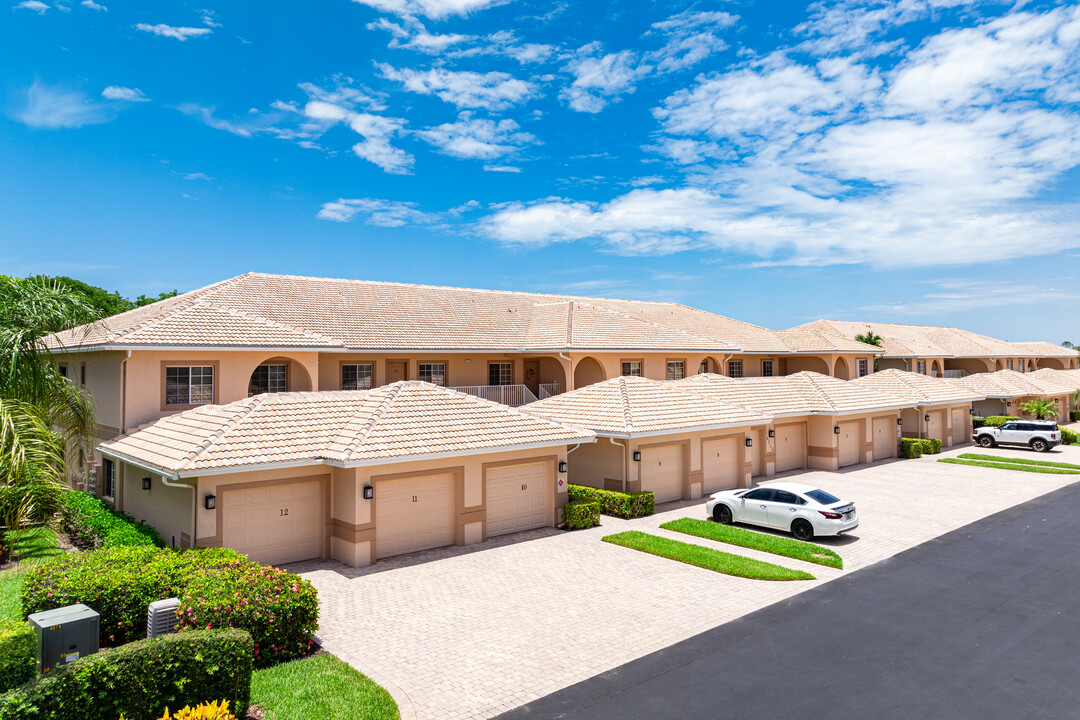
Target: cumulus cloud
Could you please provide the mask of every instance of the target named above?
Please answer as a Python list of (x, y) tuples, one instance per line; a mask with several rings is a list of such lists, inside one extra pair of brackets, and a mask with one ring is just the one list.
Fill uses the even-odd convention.
[(519, 131), (519, 126), (514, 120), (506, 119), (498, 121), (482, 118), (473, 118), (470, 113), (464, 112), (460, 114), (457, 122), (445, 124), (415, 133), (421, 138), (435, 147), (444, 154), (460, 158), (490, 160), (514, 153), (523, 145), (536, 141), (531, 134)]
[(480, 108), (488, 110), (503, 110), (526, 101), (536, 94), (537, 88), (533, 83), (516, 78), (507, 73), (494, 71), (483, 73), (468, 71), (453, 71), (442, 68), (423, 70), (408, 68), (395, 68), (387, 64), (375, 64), (385, 79), (401, 83), (406, 90), (423, 95), (433, 95), (460, 108)]
[(719, 35), (721, 31), (734, 25), (739, 17), (726, 12), (710, 11), (685, 11), (651, 26), (650, 34), (657, 34), (666, 37), (666, 44), (659, 50), (651, 52), (646, 60), (661, 73), (673, 72), (694, 66), (710, 56), (725, 49), (727, 45)]
[(501, 165), (484, 165), (483, 169), (488, 172), (513, 173), (520, 173), (521, 169), (515, 166)]
[(106, 12), (108, 11), (107, 7), (94, 2), (94, 0), (83, 0), (81, 3), (82, 6), (95, 11), (100, 12)]
[(154, 24), (140, 23), (135, 26), (138, 30), (151, 33), (160, 36), (173, 38), (181, 41), (185, 41), (190, 38), (204, 36), (211, 34), (212, 30), (208, 27), (177, 27), (164, 24)]
[(148, 102), (150, 99), (139, 88), (130, 88), (119, 86), (108, 86), (101, 93), (102, 97), (106, 99), (133, 102)]
[(523, 42), (513, 31), (501, 30), (477, 39), (472, 47), (451, 51), (448, 55), (455, 58), (493, 55), (509, 57), (523, 65), (545, 62), (552, 58), (557, 49), (555, 45)]
[(509, 0), (354, 0), (358, 4), (367, 5), (380, 11), (404, 17), (423, 16), (436, 20), (455, 15), (463, 16)]
[(401, 24), (395, 23), (385, 18), (381, 18), (368, 24), (367, 28), (373, 30), (383, 30), (391, 34), (391, 39), (388, 46), (394, 48), (406, 49), (432, 55), (441, 53), (451, 46), (471, 40), (472, 36), (455, 33), (443, 34), (434, 34), (429, 32), (422, 23), (412, 18), (406, 18), (405, 22)]
[(13, 6), (13, 9), (24, 9), (33, 11), (42, 16), (49, 8), (49, 6), (39, 0), (26, 0)]
[(395, 174), (408, 174), (411, 170), (414, 160), (413, 156), (399, 148), (392, 146), (391, 139), (406, 125), (404, 120), (365, 113), (355, 113), (349, 119), (349, 126), (364, 139), (352, 147), (353, 153), (358, 157), (370, 161), (388, 173)]
[(579, 49), (566, 68), (575, 78), (561, 94), (571, 108), (580, 112), (597, 113), (604, 109), (611, 100), (622, 94), (633, 93), (637, 81), (649, 73), (653, 68), (642, 61), (638, 54), (632, 51), (602, 54), (600, 43), (591, 43)]
[(415, 203), (368, 198), (360, 198), (354, 199), (340, 198), (336, 201), (324, 203), (316, 216), (320, 219), (338, 222), (349, 222), (359, 215), (363, 215), (366, 224), (383, 227), (400, 227), (406, 225), (418, 225), (431, 224), (438, 221), (439, 216), (419, 211)]
[(25, 107), (14, 116), (17, 120), (30, 127), (47, 129), (76, 128), (83, 126), (108, 122), (114, 117), (109, 108), (93, 102), (83, 93), (61, 87), (46, 85), (36, 80), (27, 91)]

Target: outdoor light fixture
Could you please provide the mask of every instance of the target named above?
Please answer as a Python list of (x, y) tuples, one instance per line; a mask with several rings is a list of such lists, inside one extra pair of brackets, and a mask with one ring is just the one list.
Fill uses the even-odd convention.
[(969, 415), (971, 416), (975, 416), (976, 412), (974, 408), (969, 408)]
[(365, 485), (363, 488), (363, 499), (368, 500), (373, 499), (373, 486), (369, 485)]
[(898, 426), (902, 426), (903, 422), (902, 418), (898, 416), (897, 420), (897, 424)]
[(774, 438), (775, 436), (775, 430), (773, 429), (769, 429), (768, 432), (768, 437), (770, 438)]
[(745, 443), (746, 447), (752, 447), (752, 438), (748, 437), (745, 438)]
[(641, 454), (640, 451), (634, 451), (632, 456), (634, 461), (639, 462), (640, 462), (641, 458)]
[(212, 510), (216, 508), (216, 499), (215, 495), (211, 494), (207, 494), (204, 498), (204, 507), (208, 510)]
[(142, 480), (142, 490), (151, 490), (151, 482), (152, 482), (150, 477), (143, 477)]
[(558, 465), (558, 472), (561, 473), (566, 473), (567, 471), (567, 462), (565, 461), (560, 461)]
[(927, 415), (924, 415), (924, 422), (928, 422), (927, 423), (930, 421), (930, 417), (929, 414), (925, 414)]
[(1007, 407), (1011, 407), (1011, 401), (1010, 401), (1008, 402), (1007, 403)]
[(835, 425), (834, 428), (834, 434), (840, 434), (840, 430), (839, 425)]

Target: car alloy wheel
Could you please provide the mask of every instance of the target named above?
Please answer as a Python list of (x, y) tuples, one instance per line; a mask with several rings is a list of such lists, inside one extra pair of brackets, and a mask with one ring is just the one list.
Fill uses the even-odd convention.
[(1049, 449), (1048, 445), (1046, 441), (1041, 439), (1036, 439), (1032, 441), (1031, 446), (1036, 452), (1045, 452)]
[(989, 448), (994, 447), (995, 444), (993, 439), (990, 436), (984, 435), (980, 437), (979, 442), (980, 445), (985, 448)]
[(800, 519), (792, 523), (791, 530), (794, 537), (799, 540), (806, 541), (811, 540), (814, 536), (813, 526), (808, 521)]
[(725, 505), (720, 504), (715, 507), (713, 515), (716, 522), (725, 525), (730, 525), (733, 520), (731, 509)]

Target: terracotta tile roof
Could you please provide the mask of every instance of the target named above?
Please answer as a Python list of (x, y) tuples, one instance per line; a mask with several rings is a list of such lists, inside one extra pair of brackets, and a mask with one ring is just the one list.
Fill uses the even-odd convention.
[(900, 397), (916, 401), (921, 405), (953, 404), (983, 400), (985, 396), (958, 385), (922, 374), (893, 369), (887, 369), (850, 381), (855, 383)]
[(1028, 374), (1028, 377), (1050, 381), (1055, 383), (1072, 389), (1073, 393), (1080, 389), (1080, 369), (1062, 370), (1045, 368)]
[(830, 415), (891, 409), (916, 406), (911, 400), (814, 372), (805, 371), (786, 376), (743, 378), (735, 379), (713, 374), (703, 374), (692, 376), (675, 384), (712, 399), (740, 404), (762, 413), (777, 416), (820, 414)]
[(838, 334), (816, 329), (800, 330), (789, 330), (777, 331), (776, 334), (785, 345), (794, 352), (833, 353), (868, 353), (880, 355), (884, 351), (880, 348), (853, 340)]
[(67, 331), (51, 338), (53, 346), (80, 347), (214, 346), (223, 347), (299, 347), (386, 350), (634, 350), (768, 353), (866, 351), (867, 347), (829, 332), (781, 333), (678, 304), (611, 299), (250, 273), (110, 318), (96, 325)]
[(99, 445), (103, 453), (151, 465), (168, 473), (197, 476), (201, 473), (276, 463), (308, 464), (323, 461), (333, 465), (379, 464), (404, 458), (489, 452), (516, 446), (553, 446), (592, 441), (593, 433), (539, 418), (509, 407), (422, 382), (399, 382), (368, 391), (340, 391), (264, 394), (222, 406), (204, 406), (163, 418)]
[(976, 333), (951, 327), (828, 320), (819, 320), (796, 327), (791, 330), (818, 330), (851, 338), (871, 330), (882, 337), (884, 356), (900, 358), (925, 357), (959, 358), (1012, 357), (1063, 357), (1076, 355), (1066, 349), (1049, 343), (1012, 343)]
[(524, 406), (525, 412), (553, 420), (591, 429), (602, 435), (634, 436), (671, 433), (689, 430), (766, 423), (769, 417), (729, 402), (719, 402), (681, 389), (678, 385), (639, 377), (617, 377)]
[(1012, 370), (1002, 370), (992, 373), (982, 373), (970, 375), (960, 378), (951, 378), (946, 380), (990, 398), (1044, 397), (1057, 397), (1070, 394), (1072, 391), (1068, 386), (1060, 384), (1036, 373), (1022, 373)]

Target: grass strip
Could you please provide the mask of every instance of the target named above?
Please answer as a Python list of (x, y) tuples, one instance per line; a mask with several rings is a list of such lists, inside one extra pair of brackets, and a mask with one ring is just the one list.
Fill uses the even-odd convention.
[(19, 559), (19, 564), (0, 573), (0, 620), (23, 620), (19, 595), (23, 585), (24, 573), (31, 568), (62, 554), (54, 531), (46, 527), (40, 527), (13, 532), (7, 535), (8, 541), (13, 543), (13, 556)]
[(252, 703), (264, 709), (266, 720), (399, 720), (400, 716), (396, 703), (387, 691), (337, 657), (326, 653), (255, 671), (252, 678)]
[(843, 565), (842, 558), (835, 552), (819, 545), (789, 538), (770, 535), (741, 528), (694, 518), (682, 518), (659, 525), (664, 529), (800, 560), (821, 565), (842, 569)]
[(992, 462), (972, 460), (965, 460), (954, 458), (942, 458), (937, 462), (962, 465), (983, 467), (1027, 472), (1049, 474), (1080, 474), (1080, 471), (1049, 467), (1041, 467), (1005, 462)]
[(732, 576), (754, 579), (778, 581), (797, 580), (811, 580), (815, 577), (804, 572), (692, 544), (661, 537), (637, 531), (627, 531), (603, 537), (603, 541)]
[(1053, 467), (1070, 469), (1080, 471), (1080, 465), (1051, 461), (1043, 461), (1024, 458), (1004, 457), (1000, 457), (989, 455), (970, 453), (963, 453), (956, 457), (964, 459), (994, 462), (1005, 462), (1010, 463), (1036, 466)]

